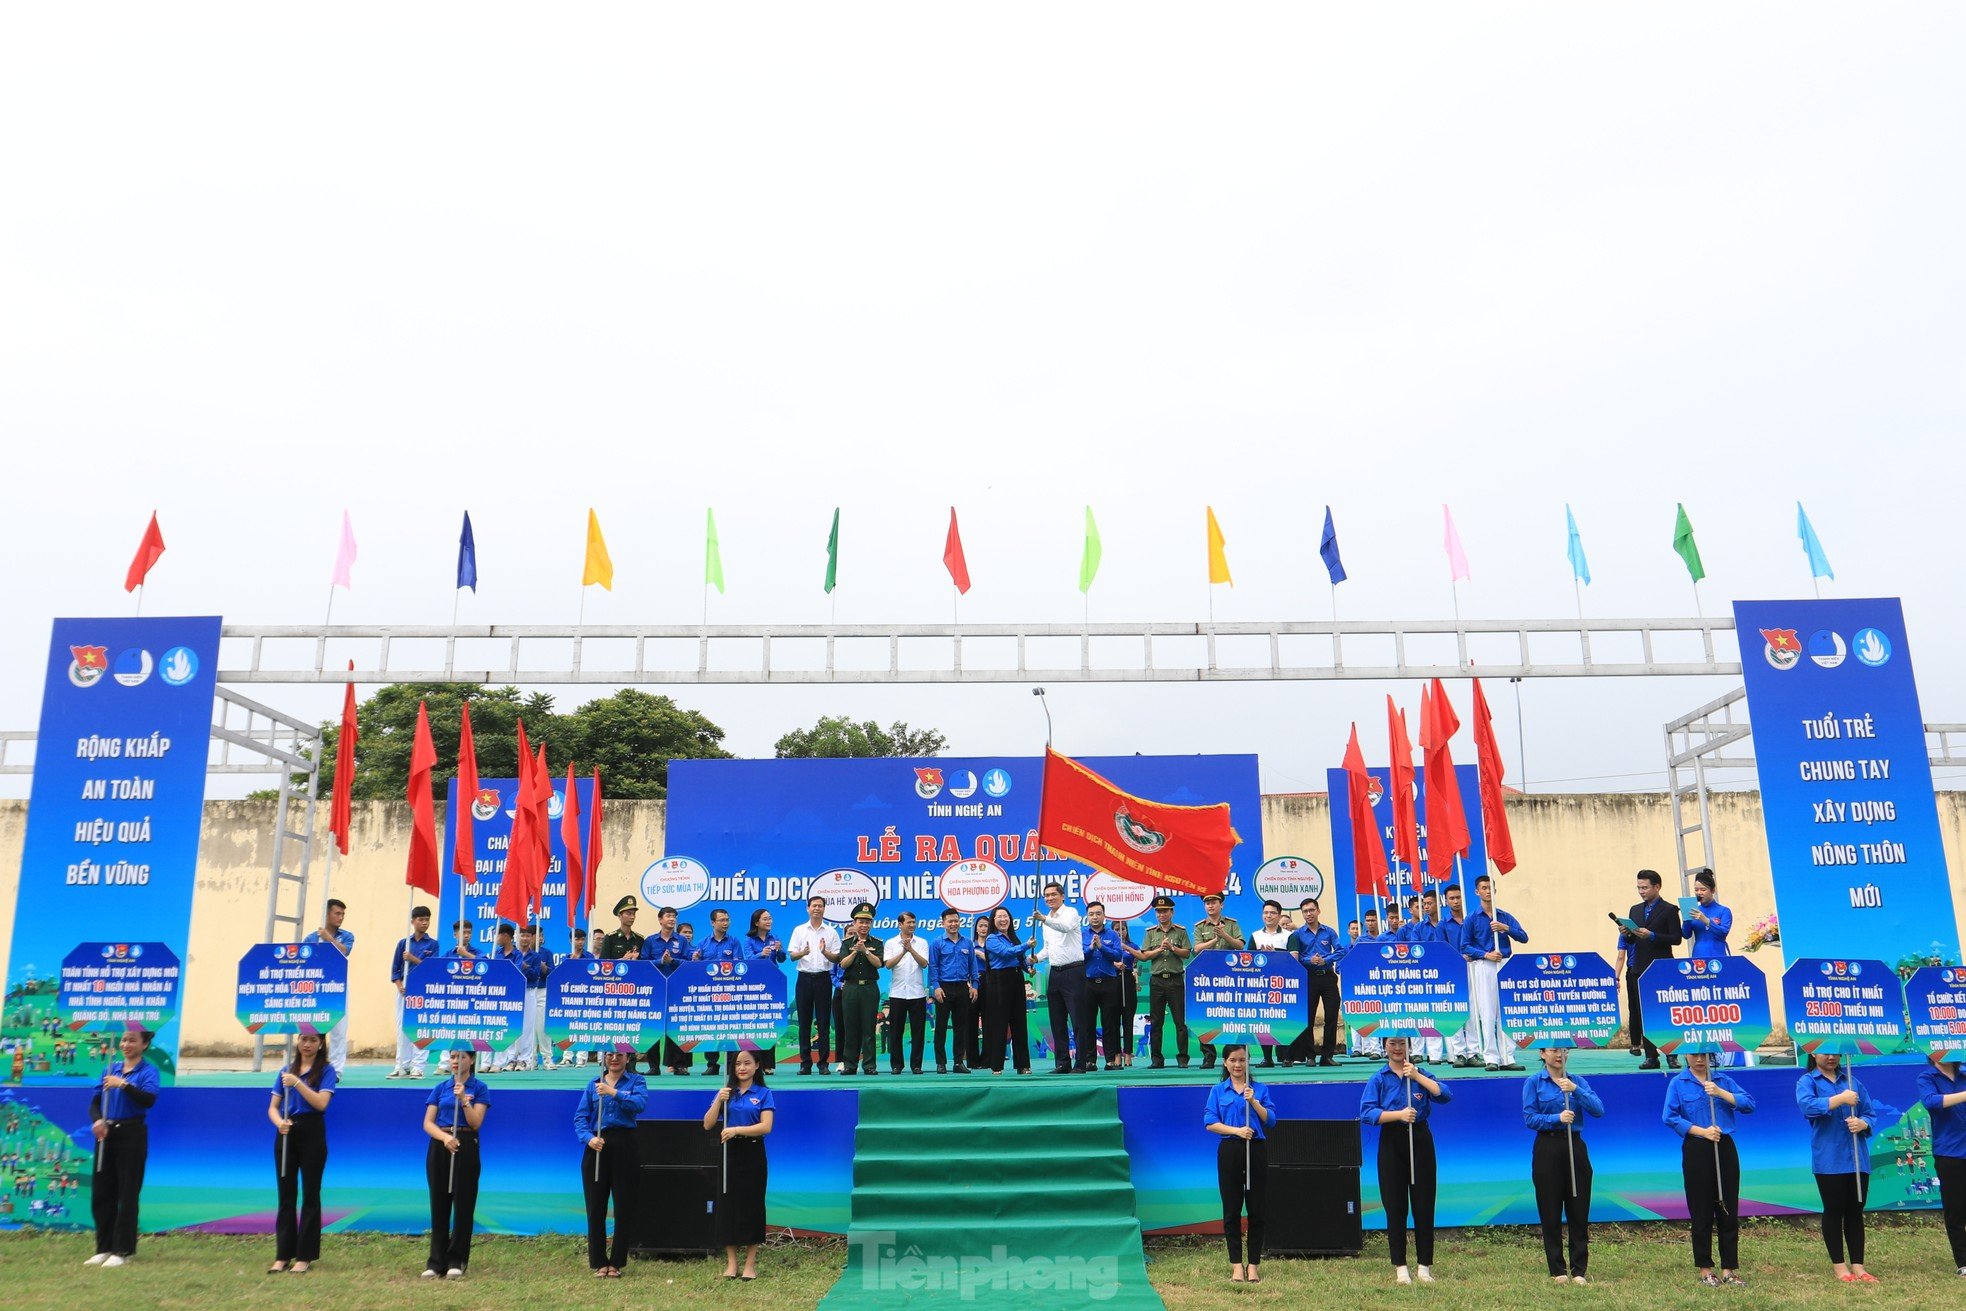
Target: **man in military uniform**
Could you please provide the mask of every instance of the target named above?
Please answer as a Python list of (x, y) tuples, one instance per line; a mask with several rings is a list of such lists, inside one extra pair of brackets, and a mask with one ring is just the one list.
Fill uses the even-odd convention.
[(879, 976), (883, 965), (885, 945), (870, 936), (875, 907), (863, 901), (852, 911), (852, 927), (844, 943), (839, 963), (843, 969), (842, 996), (844, 1011), (843, 1054), (843, 1073), (853, 1074), (857, 1063), (862, 1074), (873, 1075), (877, 1072), (875, 1028), (879, 1002)]
[[(1237, 921), (1221, 914), (1224, 898), (1220, 893), (1204, 894), (1203, 901), (1206, 917), (1194, 926), (1192, 936), (1195, 951), (1219, 950), (1240, 951), (1246, 949), (1246, 940)], [(1205, 1070), (1214, 1067), (1216, 1060), (1216, 1047), (1204, 1041), (1201, 1045), (1202, 1061), (1201, 1068)]]
[(640, 959), (645, 941), (643, 936), (633, 930), (639, 907), (634, 895), (626, 895), (619, 899), (612, 909), (619, 921), (619, 927), (602, 938), (599, 955), (603, 959)]
[(1164, 1068), (1162, 1041), (1166, 1014), (1171, 1007), (1176, 1033), (1176, 1052), (1178, 1067), (1185, 1068), (1189, 1065), (1188, 1028), (1185, 1021), (1185, 965), (1192, 952), (1191, 939), (1186, 929), (1173, 922), (1174, 900), (1162, 893), (1151, 903), (1157, 921), (1145, 931), (1142, 947), (1133, 954), (1148, 964), (1151, 1037), (1151, 1068)]

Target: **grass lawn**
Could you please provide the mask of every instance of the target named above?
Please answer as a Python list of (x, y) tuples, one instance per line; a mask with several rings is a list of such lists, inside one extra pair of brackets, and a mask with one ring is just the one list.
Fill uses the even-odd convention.
[[(619, 1309), (627, 1305), (793, 1311), (814, 1306), (835, 1281), (845, 1256), (840, 1242), (789, 1242), (766, 1251), (756, 1283), (725, 1282), (720, 1261), (705, 1259), (637, 1262), (623, 1281), (598, 1281), (586, 1274), (584, 1240), (488, 1238), (476, 1242), (469, 1280), (454, 1285), (420, 1280), (423, 1239), (371, 1235), (328, 1236), (322, 1265), (306, 1276), (267, 1277), (272, 1245), (267, 1239), (193, 1235), (146, 1238), (134, 1263), (114, 1272), (83, 1268), (93, 1243), (80, 1235), (23, 1232), (0, 1235), (0, 1299), (9, 1311), (70, 1311), (78, 1305), (257, 1311), (277, 1302), (344, 1311), (427, 1306)], [(1149, 1272), (1171, 1311), (1212, 1311), (1217, 1308), (1386, 1305), (1418, 1298), (1442, 1307), (1475, 1300), (1490, 1308), (1631, 1307), (1641, 1297), (1646, 1311), (1715, 1305), (1806, 1311), (1811, 1307), (1940, 1305), (1966, 1289), (1951, 1265), (1937, 1215), (1869, 1217), (1870, 1267), (1885, 1282), (1870, 1288), (1834, 1282), (1814, 1221), (1750, 1221), (1742, 1237), (1746, 1290), (1710, 1290), (1695, 1286), (1684, 1232), (1669, 1225), (1598, 1226), (1593, 1230), (1592, 1286), (1555, 1286), (1545, 1276), (1536, 1232), (1512, 1227), (1445, 1234), (1436, 1254), (1436, 1286), (1394, 1288), (1382, 1235), (1370, 1235), (1360, 1260), (1272, 1260), (1255, 1289), (1226, 1284), (1226, 1257), (1218, 1240), (1149, 1240)], [(1050, 1311), (1027, 1294), (1019, 1302), (1028, 1311)]]

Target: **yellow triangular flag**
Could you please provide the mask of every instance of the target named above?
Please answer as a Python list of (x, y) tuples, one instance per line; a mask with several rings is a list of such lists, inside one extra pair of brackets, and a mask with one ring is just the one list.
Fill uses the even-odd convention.
[(1233, 583), (1225, 553), (1225, 539), (1211, 505), (1207, 510), (1208, 580), (1210, 584), (1226, 583), (1233, 587)]
[(613, 566), (595, 512), (590, 508), (588, 521), (582, 585), (598, 584), (611, 591), (613, 575)]

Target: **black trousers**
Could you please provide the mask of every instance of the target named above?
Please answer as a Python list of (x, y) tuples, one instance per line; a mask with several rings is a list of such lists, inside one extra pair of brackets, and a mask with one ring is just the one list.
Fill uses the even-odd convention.
[(986, 972), (983, 1003), (984, 1063), (995, 1072), (1004, 1069), (1007, 1041), (1012, 1052), (1015, 1070), (1024, 1071), (1030, 1068), (1027, 1011), (1024, 992), (1024, 975), (1021, 969), (992, 969)]
[(142, 1118), (111, 1122), (100, 1150), (100, 1166), (92, 1173), (92, 1213), (97, 1233), (96, 1251), (129, 1257), (135, 1250), (139, 1226), (139, 1202), (147, 1160), (147, 1124)]
[[(1740, 1188), (1740, 1164), (1733, 1136), (1724, 1134), (1717, 1144), (1688, 1134), (1682, 1145), (1682, 1171), (1691, 1226), (1691, 1241), (1696, 1268), (1703, 1270), (1713, 1268), (1713, 1236), (1718, 1232), (1721, 1270), (1738, 1270), (1738, 1208)], [(1716, 1148), (1720, 1167), (1716, 1174)]]
[(880, 1001), (878, 984), (873, 982), (849, 982), (843, 986), (839, 1000), (843, 1010), (844, 1031), (841, 1058), (848, 1073), (860, 1070), (870, 1074), (876, 1071), (876, 1022)]
[[(587, 1218), (588, 1257), (590, 1269), (625, 1267), (636, 1227), (635, 1212), (639, 1167), (635, 1129), (624, 1126), (605, 1129), (600, 1135), (605, 1147), (598, 1153), (586, 1145), (582, 1149), (580, 1167)], [(615, 1220), (612, 1244), (608, 1242), (607, 1219), (610, 1197), (613, 1201)]]
[(277, 1178), (276, 1259), (283, 1262), (296, 1261), (314, 1262), (319, 1259), (322, 1222), (321, 1189), (328, 1152), (324, 1115), (317, 1113), (294, 1116), (286, 1138), (285, 1164), (282, 1170), (281, 1134), (274, 1134), (273, 1152)]
[[(1308, 980), (1307, 1022), (1299, 1047), (1300, 1056), (1306, 1060), (1336, 1055), (1338, 1015), (1341, 1003), (1336, 971), (1325, 969), (1309, 972)], [(1323, 1008), (1322, 1041), (1312, 1041), (1320, 1004)]]
[(1107, 1069), (1117, 1068), (1119, 1055), (1126, 1050), (1120, 1017), (1121, 980), (1117, 976), (1086, 979), (1086, 1008), (1090, 1018), (1086, 1027), (1087, 1038), (1082, 1041), (1081, 1069), (1091, 1069), (1095, 1067), (1090, 1036), (1096, 1026)]
[[(1570, 1144), (1564, 1131), (1537, 1132), (1532, 1151), (1532, 1178), (1548, 1271), (1552, 1276), (1587, 1275), (1589, 1238), (1588, 1226), (1593, 1174), (1585, 1142), (1580, 1134), (1574, 1138), (1576, 1190), (1571, 1192)], [(1564, 1238), (1565, 1222), (1568, 1226), (1567, 1265)]]
[(795, 1000), (798, 1017), (799, 1047), (801, 1067), (808, 1070), (816, 1059), (823, 1064), (830, 1046), (830, 1028), (832, 997), (831, 979), (828, 971), (800, 972), (796, 975)]
[(481, 1167), (478, 1133), (465, 1129), (458, 1131), (459, 1147), (455, 1155), (455, 1185), (452, 1189), (452, 1153), (440, 1142), (431, 1138), (426, 1154), (426, 1177), (431, 1206), (430, 1248), (426, 1267), (441, 1274), (450, 1269), (468, 1269)]
[[(1083, 961), (1050, 968), (1047, 989), (1047, 1001), (1055, 1067), (1059, 1069), (1089, 1069), (1093, 1058), (1087, 1003), (1085, 968)], [(1073, 1054), (1075, 1041), (1077, 1050), (1076, 1063)]]
[(666, 1037), (662, 1042), (662, 1061), (664, 1066), (671, 1070), (680, 1072), (689, 1070), (693, 1063), (693, 1054), (684, 1050)]
[(971, 1054), (971, 1038), (974, 1027), (971, 1017), (971, 1000), (968, 983), (954, 982), (943, 987), (944, 1001), (935, 1003), (934, 1038), (934, 1053), (938, 1069), (947, 1065), (947, 1036), (954, 1030), (954, 1065), (966, 1070)]
[(1119, 1006), (1121, 1041), (1119, 1049), (1131, 1059), (1135, 1047), (1135, 1020), (1138, 1007), (1138, 976), (1135, 970), (1126, 967), (1120, 975), (1120, 991)]
[(909, 1040), (910, 1055), (909, 1068), (917, 1073), (921, 1072), (928, 1003), (926, 998), (899, 998), (889, 997), (886, 1027), (886, 1041), (891, 1072), (898, 1073), (903, 1069), (902, 1042), (904, 1022)]
[(1659, 1054), (1657, 1046), (1644, 1038), (1639, 991), (1639, 982), (1642, 969), (1636, 967), (1627, 960), (1625, 987), (1627, 1005), (1628, 1027), (1632, 1045), (1643, 1048), (1645, 1060), (1657, 1062)]
[(1945, 1229), (1955, 1267), (1966, 1267), (1966, 1158), (1934, 1154), (1935, 1173), (1939, 1179)]
[(1184, 1064), (1188, 1058), (1189, 1031), (1185, 1021), (1185, 976), (1176, 974), (1151, 974), (1149, 986), (1152, 1062), (1157, 1065), (1162, 1063), (1164, 1018), (1170, 1007), (1176, 1031), (1176, 1056)]
[[(1862, 1201), (1859, 1194), (1859, 1177), (1854, 1171), (1831, 1175), (1819, 1174), (1814, 1175), (1822, 1203), (1822, 1234), (1832, 1263), (1845, 1263), (1847, 1249), (1849, 1262), (1861, 1264), (1864, 1260), (1865, 1242)], [(1865, 1196), (1868, 1191), (1866, 1179)]]
[(1433, 1260), (1436, 1187), (1437, 1179), (1435, 1149), (1429, 1126), (1423, 1122), (1411, 1125), (1411, 1150), (1409, 1154), (1409, 1126), (1399, 1122), (1380, 1124), (1377, 1162), (1380, 1193), (1384, 1211), (1391, 1262), (1395, 1267), (1407, 1264), (1407, 1219), (1410, 1211), (1418, 1265), (1431, 1265)]
[(1225, 1238), (1231, 1265), (1244, 1264), (1243, 1215), (1246, 1206), (1248, 1221), (1247, 1244), (1247, 1264), (1260, 1264), (1264, 1250), (1267, 1165), (1267, 1142), (1260, 1138), (1247, 1140), (1247, 1157), (1243, 1138), (1223, 1137), (1218, 1144), (1217, 1169)]

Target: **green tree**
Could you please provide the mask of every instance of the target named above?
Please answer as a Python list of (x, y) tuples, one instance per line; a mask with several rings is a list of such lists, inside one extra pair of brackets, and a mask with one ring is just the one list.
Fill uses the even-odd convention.
[(721, 746), (725, 731), (698, 711), (681, 708), (669, 697), (626, 688), (609, 697), (591, 701), (558, 720), (563, 752), (569, 750), (585, 772), (599, 766), (605, 796), (620, 798), (665, 798), (668, 766), (673, 759), (727, 759), (732, 754)]
[(948, 745), (945, 735), (933, 729), (914, 729), (899, 720), (884, 729), (872, 720), (858, 722), (842, 717), (822, 716), (812, 728), (790, 731), (777, 741), (774, 752), (778, 758), (936, 757)]

